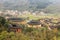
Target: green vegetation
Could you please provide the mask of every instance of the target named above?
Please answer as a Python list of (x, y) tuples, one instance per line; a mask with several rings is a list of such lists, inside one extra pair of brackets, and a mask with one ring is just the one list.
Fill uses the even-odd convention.
[(56, 34), (52, 32), (54, 31), (48, 31), (44, 28), (35, 29), (33, 28), (27, 28), (29, 29), (25, 29), (25, 31), (20, 33), (16, 33), (12, 32), (8, 33), (7, 31), (2, 31), (0, 34), (0, 40), (52, 40), (55, 39), (53, 40), (57, 39), (53, 37), (57, 35), (53, 35)]
[(0, 16), (0, 32), (4, 31), (2, 30), (7, 30), (8, 24), (7, 20), (3, 17)]
[[(13, 32), (8, 32), (8, 30), (5, 30), (9, 28), (7, 26), (9, 22), (7, 23), (6, 19), (5, 19), (2, 17), (0, 17), (0, 26), (1, 24), (0, 29), (0, 40), (57, 40), (58, 39), (59, 40), (60, 36), (60, 32), (57, 33), (56, 29), (49, 30), (47, 27), (47, 24), (45, 27), (37, 28), (32, 28), (34, 27), (30, 28), (25, 25), (21, 25), (23, 28), (22, 32), (18, 33), (17, 31), (17, 33)], [(2, 22), (2, 20), (3, 20), (3, 21)], [(6, 24), (6, 25), (5, 26), (5, 24)], [(58, 30), (59, 30), (59, 29), (58, 28)], [(57, 34), (58, 34), (58, 35), (57, 36)]]

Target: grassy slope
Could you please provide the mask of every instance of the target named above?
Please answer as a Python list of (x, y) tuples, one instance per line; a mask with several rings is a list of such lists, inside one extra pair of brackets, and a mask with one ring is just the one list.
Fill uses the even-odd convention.
[(46, 18), (60, 18), (60, 14), (51, 14), (41, 15), (37, 16), (39, 15), (36, 16), (31, 14), (26, 14), (28, 15), (24, 15), (20, 17), (29, 17), (31, 19), (35, 19)]

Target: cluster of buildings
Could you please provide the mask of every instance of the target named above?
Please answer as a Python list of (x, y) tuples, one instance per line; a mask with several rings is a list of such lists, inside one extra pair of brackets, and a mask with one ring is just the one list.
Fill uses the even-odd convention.
[[(31, 27), (35, 28), (46, 27), (47, 25), (47, 28), (51, 30), (52, 29), (57, 28), (59, 26), (55, 26), (59, 24), (60, 27), (60, 19), (59, 22), (55, 23), (51, 21), (55, 20), (59, 20), (58, 19), (48, 18), (44, 18), (37, 20), (29, 20), (29, 18), (26, 18), (28, 19), (17, 17), (20, 16), (21, 16), (29, 14), (30, 15), (31, 14), (35, 16), (40, 15), (45, 15), (45, 13), (43, 12), (33, 12), (25, 11), (21, 12), (16, 10), (15, 11), (11, 10), (7, 10), (3, 11), (0, 11), (0, 16), (2, 16), (6, 18), (8, 22), (9, 20), (10, 23), (8, 27), (9, 30), (12, 31), (17, 32), (21, 32), (22, 28), (23, 27), (19, 25), (21, 24), (22, 25), (27, 25), (27, 27)], [(38, 13), (38, 14), (37, 15), (37, 13)], [(40, 13), (40, 14), (39, 15), (39, 13)]]
[[(22, 18), (8, 18), (7, 20), (12, 24), (9, 24), (9, 30), (12, 31), (17, 32), (21, 32), (22, 28), (23, 27), (19, 25), (21, 24), (22, 25), (27, 25), (27, 27), (31, 27), (36, 28), (46, 27), (50, 30), (56, 28), (60, 26), (60, 21), (59, 21), (56, 23), (52, 22), (53, 19), (52, 18), (50, 19), (48, 18), (36, 20), (29, 20), (27, 23), (26, 19)], [(57, 20), (56, 18), (55, 20)], [(59, 24), (59, 25), (58, 26), (58, 24)]]
[(0, 11), (0, 15), (7, 16), (17, 16), (21, 14), (21, 13), (16, 10), (15, 11), (11, 10), (7, 10), (3, 11)]
[(20, 26), (20, 24), (23, 25), (27, 25), (27, 27), (32, 27), (36, 28), (41, 27), (40, 22), (36, 20), (31, 20), (28, 22), (23, 18), (9, 18), (7, 19), (11, 24), (10, 23), (8, 27), (10, 31), (19, 32), (22, 30), (22, 26)]
[(7, 10), (3, 11), (0, 11), (0, 17), (1, 15), (4, 16), (15, 17), (21, 16), (29, 14), (31, 14), (35, 16), (40, 15), (46, 15), (44, 14), (46, 13), (37, 11), (35, 12), (25, 11), (21, 12), (23, 11), (11, 10)]

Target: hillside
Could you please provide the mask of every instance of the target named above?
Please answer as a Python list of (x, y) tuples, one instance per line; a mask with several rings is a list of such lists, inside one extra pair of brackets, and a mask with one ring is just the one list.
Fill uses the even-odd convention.
[(26, 10), (34, 10), (34, 11), (43, 9), (47, 7), (48, 5), (52, 3), (50, 0), (0, 0), (0, 6), (1, 4), (0, 9), (1, 10), (7, 10), (5, 9), (13, 10), (17, 10), (21, 11)]
[(60, 13), (60, 1), (55, 1), (55, 2), (44, 9), (45, 12), (48, 13), (57, 13), (55, 14)]
[(22, 11), (26, 10), (30, 11), (34, 10), (32, 11), (40, 11), (42, 8), (44, 12), (49, 13), (60, 13), (60, 1), (58, 0), (0, 0), (0, 10), (17, 10)]

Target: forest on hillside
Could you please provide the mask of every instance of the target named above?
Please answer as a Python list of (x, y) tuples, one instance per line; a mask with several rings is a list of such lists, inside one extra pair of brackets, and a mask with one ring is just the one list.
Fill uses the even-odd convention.
[(59, 11), (60, 7), (59, 4), (60, 6), (60, 1), (58, 0), (0, 0), (0, 10), (13, 10), (24, 11), (28, 10), (26, 11), (34, 11), (32, 12), (37, 11), (43, 11), (47, 13), (60, 13), (60, 9)]
[(50, 0), (0, 0), (0, 6), (1, 4), (0, 9), (1, 10), (17, 10), (21, 11), (26, 10), (32, 10), (37, 11), (38, 9), (38, 11), (45, 8), (51, 4), (54, 3)]

